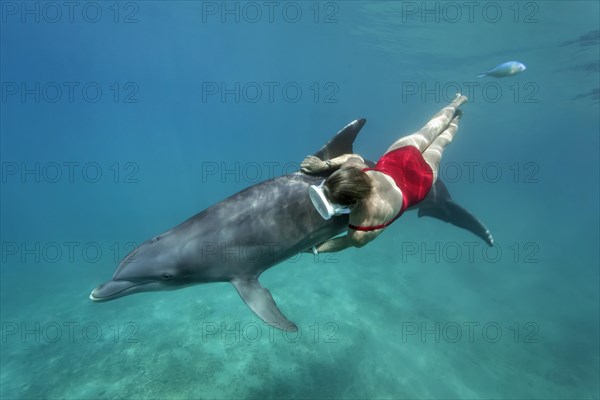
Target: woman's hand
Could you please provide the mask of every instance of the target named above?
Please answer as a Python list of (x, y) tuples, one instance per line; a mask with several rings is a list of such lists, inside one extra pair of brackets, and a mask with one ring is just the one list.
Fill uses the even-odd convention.
[(300, 165), (302, 172), (309, 174), (313, 174), (318, 173), (328, 168), (326, 162), (315, 156), (309, 155), (302, 161)]

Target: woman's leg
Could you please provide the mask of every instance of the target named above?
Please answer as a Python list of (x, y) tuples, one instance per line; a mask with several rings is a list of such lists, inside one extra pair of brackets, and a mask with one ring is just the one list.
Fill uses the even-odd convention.
[(460, 105), (467, 101), (467, 97), (457, 93), (455, 100), (449, 105), (445, 107), (432, 117), (430, 121), (417, 132), (401, 138), (390, 146), (386, 151), (386, 153), (401, 147), (409, 145), (415, 146), (423, 153), (439, 135), (446, 130), (450, 122), (454, 117), (457, 110)]
[(437, 180), (439, 166), (440, 164), (442, 155), (445, 148), (453, 139), (458, 129), (458, 123), (462, 114), (459, 109), (456, 114), (446, 129), (438, 136), (433, 141), (425, 150), (422, 154), (428, 165), (432, 168), (433, 174), (433, 183)]

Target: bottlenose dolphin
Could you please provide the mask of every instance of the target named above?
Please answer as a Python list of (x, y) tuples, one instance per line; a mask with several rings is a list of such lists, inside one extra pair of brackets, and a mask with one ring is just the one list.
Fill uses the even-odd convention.
[[(266, 270), (292, 256), (334, 237), (347, 229), (348, 215), (343, 215), (324, 220), (314, 208), (308, 194), (309, 185), (318, 183), (332, 172), (315, 175), (296, 172), (256, 184), (206, 209), (173, 228), (144, 242), (120, 262), (111, 280), (95, 288), (90, 295), (90, 299), (97, 302), (110, 300), (140, 292), (176, 289), (191, 285), (214, 282), (231, 282), (243, 300), (258, 317), (274, 327), (290, 331), (296, 331), (298, 327), (281, 313), (269, 291), (260, 285), (258, 278)], [(421, 204), (423, 215), (433, 216), (469, 230), (492, 245), (490, 233), (477, 219), (454, 203), (438, 178), (435, 188)], [(353, 152), (353, 141), (367, 120), (359, 119), (346, 126), (314, 155), (324, 160)]]

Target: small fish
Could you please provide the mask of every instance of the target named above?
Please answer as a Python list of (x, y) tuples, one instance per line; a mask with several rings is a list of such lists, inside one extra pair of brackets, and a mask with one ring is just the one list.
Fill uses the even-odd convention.
[(481, 77), (490, 76), (498, 78), (506, 77), (515, 75), (527, 69), (523, 63), (515, 61), (509, 61), (511, 62), (506, 62), (497, 66), (491, 70), (478, 75), (476, 76)]

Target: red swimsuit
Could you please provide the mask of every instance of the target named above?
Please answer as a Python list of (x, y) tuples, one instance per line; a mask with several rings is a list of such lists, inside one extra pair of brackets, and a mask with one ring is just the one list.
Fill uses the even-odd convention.
[(392, 178), (402, 193), (403, 197), (402, 205), (397, 215), (391, 220), (383, 224), (365, 227), (353, 225), (348, 225), (352, 229), (362, 231), (370, 231), (385, 228), (401, 216), (407, 208), (420, 202), (426, 197), (433, 183), (433, 172), (431, 168), (425, 161), (419, 149), (413, 146), (404, 146), (384, 154), (377, 163), (375, 167), (371, 169), (366, 169), (363, 171), (372, 170), (381, 172)]

